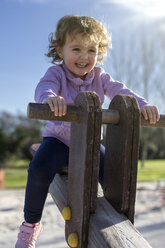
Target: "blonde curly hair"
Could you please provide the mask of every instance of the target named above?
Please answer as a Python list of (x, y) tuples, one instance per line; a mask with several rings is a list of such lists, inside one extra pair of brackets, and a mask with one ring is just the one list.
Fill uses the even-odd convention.
[(94, 18), (86, 16), (71, 15), (67, 15), (63, 17), (62, 17), (57, 24), (56, 32), (55, 33), (51, 33), (49, 37), (50, 44), (49, 45), (48, 52), (45, 56), (52, 57), (52, 63), (55, 64), (61, 62), (63, 59), (58, 55), (57, 48), (62, 47), (65, 45), (66, 39), (69, 34), (69, 36), (73, 40), (76, 34), (80, 34), (85, 37), (97, 43), (99, 46), (98, 58), (97, 60), (101, 65), (103, 60), (106, 57), (107, 53), (107, 47), (111, 48), (111, 37), (112, 36), (108, 35), (106, 28), (103, 25), (103, 24), (94, 19)]

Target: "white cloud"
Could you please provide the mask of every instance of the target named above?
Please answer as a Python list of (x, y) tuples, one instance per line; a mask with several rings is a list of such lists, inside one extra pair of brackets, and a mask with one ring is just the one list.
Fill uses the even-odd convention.
[(165, 16), (165, 1), (163, 0), (130, 0), (132, 1), (124, 0), (101, 0), (102, 3), (111, 4), (111, 3), (118, 4), (122, 5), (126, 7), (142, 14), (143, 14), (148, 17), (154, 18), (158, 17)]

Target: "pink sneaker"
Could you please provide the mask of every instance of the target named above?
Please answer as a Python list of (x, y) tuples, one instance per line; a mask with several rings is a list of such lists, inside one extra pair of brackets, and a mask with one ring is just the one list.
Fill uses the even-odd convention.
[(18, 239), (16, 243), (15, 248), (35, 248), (35, 244), (37, 239), (39, 235), (42, 230), (42, 225), (43, 224), (39, 223), (36, 225), (31, 224), (29, 223), (23, 222), (21, 226), (20, 227), (20, 231), (18, 235)]

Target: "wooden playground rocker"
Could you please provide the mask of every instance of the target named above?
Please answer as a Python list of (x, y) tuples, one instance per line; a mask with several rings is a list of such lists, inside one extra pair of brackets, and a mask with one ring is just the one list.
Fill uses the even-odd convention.
[[(138, 151), (139, 143), (139, 131), (140, 125), (151, 125), (140, 116), (139, 108), (136, 100), (133, 96), (117, 95), (111, 102), (108, 110), (102, 110), (99, 98), (96, 93), (88, 92), (80, 92), (75, 100), (75, 106), (67, 106), (67, 115), (60, 117), (55, 117), (47, 104), (29, 103), (28, 110), (28, 118), (34, 119), (64, 121), (72, 122), (71, 127), (71, 134), (68, 172), (60, 173), (56, 174), (54, 179), (50, 186), (49, 191), (65, 220), (65, 234), (67, 243), (70, 247), (85, 248), (147, 248), (151, 247), (133, 225), (135, 204), (137, 176)], [(105, 162), (104, 171), (103, 190), (98, 182), (99, 168), (100, 144), (101, 124), (107, 124)], [(160, 121), (153, 126), (164, 127), (165, 119), (162, 115)], [(31, 148), (33, 156), (39, 145), (34, 144)]]

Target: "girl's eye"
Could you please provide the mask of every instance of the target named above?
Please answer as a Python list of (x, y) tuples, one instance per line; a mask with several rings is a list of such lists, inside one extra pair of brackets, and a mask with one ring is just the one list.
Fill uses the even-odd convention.
[(92, 53), (96, 54), (96, 50), (92, 49), (90, 49), (89, 52)]
[(78, 48), (73, 48), (73, 51), (80, 51), (80, 49)]

